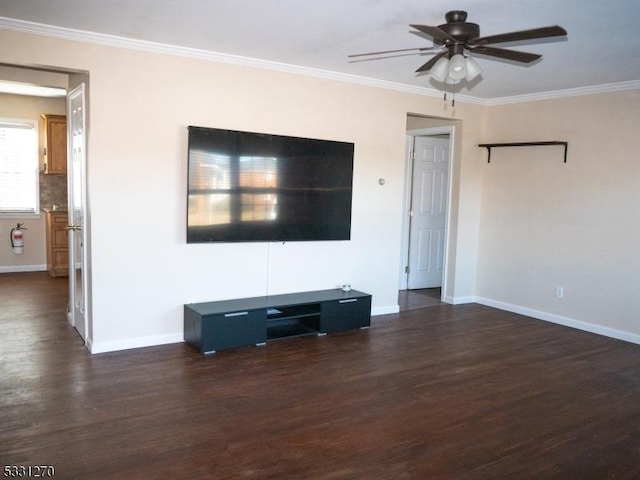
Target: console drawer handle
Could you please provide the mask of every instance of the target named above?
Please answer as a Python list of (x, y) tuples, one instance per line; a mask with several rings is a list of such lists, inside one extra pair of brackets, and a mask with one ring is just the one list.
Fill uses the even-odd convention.
[(339, 303), (351, 303), (356, 302), (359, 300), (356, 298), (351, 298), (353, 299), (349, 299), (339, 300)]
[(230, 317), (243, 316), (248, 315), (249, 312), (247, 311), (241, 311), (243, 312), (239, 312), (227, 313), (223, 315), (226, 317)]

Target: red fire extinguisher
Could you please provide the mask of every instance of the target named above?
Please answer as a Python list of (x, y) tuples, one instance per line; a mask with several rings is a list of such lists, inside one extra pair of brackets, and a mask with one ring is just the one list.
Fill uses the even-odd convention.
[(10, 234), (11, 244), (14, 254), (22, 254), (24, 249), (24, 236), (23, 231), (27, 229), (21, 223), (17, 223), (16, 227), (11, 229)]

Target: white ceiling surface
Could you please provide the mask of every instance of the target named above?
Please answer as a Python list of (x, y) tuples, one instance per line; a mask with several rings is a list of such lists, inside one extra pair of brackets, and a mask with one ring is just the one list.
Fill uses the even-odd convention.
[(445, 23), (444, 14), (450, 10), (466, 10), (469, 15), (467, 20), (479, 24), (482, 36), (559, 24), (567, 30), (568, 36), (523, 44), (501, 44), (496, 46), (543, 54), (541, 61), (526, 65), (480, 56), (476, 57), (484, 72), (480, 80), (461, 87), (458, 93), (482, 100), (487, 100), (620, 83), (640, 83), (640, 0), (326, 0), (314, 2), (301, 0), (0, 0), (0, 17), (60, 27), (268, 61), (417, 87), (439, 90), (441, 85), (431, 81), (427, 74), (416, 75), (415, 70), (429, 59), (428, 55), (398, 55), (374, 60), (349, 62), (348, 54), (395, 49), (432, 46), (431, 40), (412, 33), (409, 24), (437, 25)]

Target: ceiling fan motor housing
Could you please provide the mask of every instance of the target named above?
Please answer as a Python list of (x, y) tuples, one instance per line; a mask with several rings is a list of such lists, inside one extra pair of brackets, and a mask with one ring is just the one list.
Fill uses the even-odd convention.
[[(438, 28), (457, 40), (460, 43), (464, 44), (471, 40), (480, 37), (480, 28), (478, 24), (466, 22), (467, 12), (463, 11), (450, 11), (445, 16), (447, 23), (438, 26)], [(434, 44), (442, 45), (450, 42), (434, 39)]]

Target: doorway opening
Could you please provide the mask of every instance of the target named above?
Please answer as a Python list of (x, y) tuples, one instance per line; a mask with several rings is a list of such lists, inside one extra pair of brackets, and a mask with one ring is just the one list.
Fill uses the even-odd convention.
[[(27, 282), (45, 281), (50, 276), (55, 277), (69, 273), (64, 292), (60, 289), (60, 278), (52, 278), (50, 284), (58, 287), (52, 291), (64, 296), (63, 302), (67, 305), (67, 320), (82, 338), (87, 347), (91, 333), (88, 307), (88, 269), (89, 261), (84, 254), (88, 234), (86, 226), (86, 178), (85, 171), (87, 90), (89, 73), (53, 67), (36, 67), (0, 63), (0, 84), (20, 85), (26, 88), (43, 87), (46, 93), (39, 93), (32, 90), (24, 92), (7, 91), (7, 104), (21, 117), (34, 119), (55, 117), (57, 124), (55, 147), (56, 168), (47, 168), (53, 165), (54, 154), (48, 143), (43, 147), (43, 133), (39, 134), (40, 196), (40, 211), (31, 215), (30, 220), (37, 228), (33, 229), (31, 241), (35, 248), (33, 258), (22, 259), (23, 266), (9, 262), (2, 268), (13, 275), (24, 276)], [(47, 223), (55, 223), (55, 237), (49, 230), (44, 228), (45, 218)], [(61, 95), (55, 102), (46, 98), (52, 90)], [(80, 314), (74, 306), (78, 304), (78, 298), (83, 308)], [(76, 219), (80, 215), (83, 222), (79, 225)], [(27, 288), (19, 291), (29, 295)]]
[(404, 310), (442, 304), (447, 295), (447, 269), (449, 233), (449, 210), (451, 191), (451, 171), (453, 147), (453, 125), (408, 130), (406, 139), (405, 190), (402, 229), (401, 271), (399, 273), (399, 310)]

